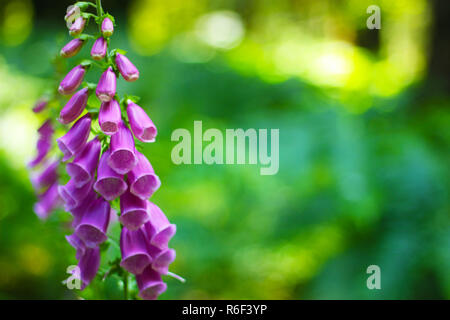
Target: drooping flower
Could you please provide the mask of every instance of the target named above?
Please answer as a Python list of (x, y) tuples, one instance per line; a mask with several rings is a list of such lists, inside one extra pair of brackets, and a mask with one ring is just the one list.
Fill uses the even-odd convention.
[(136, 278), (139, 290), (140, 291), (139, 296), (144, 299), (149, 300), (154, 300), (161, 294), (166, 291), (167, 285), (162, 281), (160, 273), (156, 272), (151, 266), (147, 266), (142, 273), (136, 276)]
[(77, 38), (72, 40), (63, 47), (60, 52), (60, 55), (65, 58), (69, 58), (74, 56), (79, 52), (82, 47), (84, 43), (85, 42), (81, 39)]
[(86, 105), (88, 97), (88, 88), (83, 88), (73, 95), (63, 108), (60, 113), (59, 121), (64, 124), (70, 123), (79, 117), (83, 111)]
[(111, 138), (110, 145), (111, 153), (108, 158), (107, 162), (111, 168), (115, 171), (120, 174), (126, 174), (135, 167), (138, 161), (137, 157), (135, 153), (135, 145), (132, 133), (126, 126), (123, 122), (120, 122), (118, 126), (118, 130)]
[(45, 99), (40, 99), (35, 105), (32, 110), (34, 113), (38, 113), (44, 110), (48, 104), (48, 101)]
[(81, 219), (94, 200), (95, 200), (99, 197), (98, 196), (94, 191), (93, 189), (90, 189), (85, 197), (79, 202), (77, 206), (71, 208), (69, 212), (71, 213), (74, 218), (72, 222), (72, 227), (76, 228), (79, 224), (81, 221)]
[(86, 247), (83, 241), (74, 233), (71, 235), (69, 235), (65, 236), (66, 239), (71, 246), (76, 249), (76, 259), (78, 260), (82, 259), (81, 258), (84, 254), (86, 250)]
[(69, 34), (72, 36), (76, 36), (82, 33), (85, 26), (86, 20), (82, 17), (78, 17), (73, 23), (70, 28), (69, 30)]
[(60, 200), (58, 192), (58, 185), (56, 182), (45, 191), (45, 192), (38, 196), (38, 202), (34, 206), (34, 210), (38, 217), (42, 219), (46, 219), (55, 208), (60, 205)]
[(168, 248), (161, 249), (151, 245), (149, 247), (149, 252), (152, 259), (151, 267), (156, 271), (161, 274), (166, 275), (169, 273), (169, 265), (174, 261), (176, 257), (176, 253), (174, 249)]
[(87, 248), (81, 256), (79, 260), (78, 267), (80, 268), (81, 284), (81, 290), (83, 290), (95, 277), (98, 271), (100, 264), (100, 250), (98, 246), (93, 248)]
[(125, 227), (121, 230), (120, 243), (120, 247), (122, 256), (121, 267), (134, 274), (138, 274), (142, 273), (145, 268), (152, 263), (152, 258), (149, 254), (144, 232), (140, 229), (134, 230), (130, 230)]
[(101, 144), (97, 137), (96, 137), (86, 144), (81, 152), (76, 155), (73, 162), (67, 163), (66, 168), (67, 172), (74, 182), (76, 187), (80, 188), (93, 179), (98, 163), (101, 150)]
[(59, 148), (64, 154), (63, 161), (66, 161), (81, 151), (86, 143), (90, 133), (91, 122), (91, 118), (89, 112), (78, 120), (77, 120), (70, 130), (63, 136), (57, 139), (57, 144)]
[(127, 104), (127, 113), (131, 128), (133, 133), (135, 137), (141, 141), (146, 142), (154, 142), (157, 134), (157, 130), (151, 119), (150, 119), (146, 113), (142, 108), (132, 101), (128, 99)]
[(176, 231), (176, 224), (171, 224), (159, 207), (150, 201), (146, 201), (147, 203), (147, 210), (150, 216), (150, 221), (145, 224), (144, 227), (148, 238), (151, 244), (161, 249), (164, 249), (168, 247), (168, 243), (173, 236), (175, 235)]
[(92, 248), (97, 246), (103, 242), (107, 239), (106, 233), (109, 224), (111, 208), (109, 202), (105, 201), (103, 198), (99, 197), (94, 201), (92, 203), (83, 215), (80, 222), (76, 228), (75, 232), (81, 240), (82, 239), (86, 246)]
[(119, 123), (121, 122), (121, 112), (119, 103), (114, 99), (102, 103), (100, 109), (98, 118), (100, 127), (103, 133), (107, 135), (112, 135), (117, 132)]
[(135, 81), (139, 78), (139, 71), (131, 62), (127, 57), (119, 53), (117, 53), (115, 59), (116, 64), (119, 70), (119, 71), (125, 80), (130, 82)]
[(112, 22), (110, 18), (107, 17), (102, 21), (101, 30), (104, 37), (109, 37), (113, 34), (114, 30), (113, 22)]
[(119, 220), (123, 226), (130, 230), (135, 230), (141, 227), (144, 223), (148, 221), (150, 217), (147, 210), (147, 206), (146, 201), (139, 198), (135, 196), (128, 191), (126, 191), (120, 198), (120, 206), (121, 214)]
[(43, 188), (48, 187), (56, 182), (58, 178), (58, 174), (57, 169), (59, 164), (59, 160), (55, 160), (46, 166), (46, 167), (43, 171), (39, 173), (34, 175), (31, 179), (32, 184), (34, 188), (34, 189), (39, 190)]
[(91, 50), (91, 55), (94, 60), (100, 60), (104, 58), (106, 54), (107, 48), (107, 44), (106, 40), (102, 37), (99, 37), (94, 43)]
[(136, 196), (144, 200), (148, 199), (160, 186), (161, 184), (159, 177), (155, 173), (148, 159), (141, 153), (136, 150), (135, 153), (138, 159), (138, 163), (128, 174), (128, 182), (130, 186), (130, 192)]
[(28, 167), (32, 168), (38, 165), (47, 155), (50, 150), (52, 144), (51, 141), (54, 130), (50, 120), (46, 120), (41, 126), (38, 130), (39, 137), (37, 143), (37, 153), (34, 159), (28, 163)]
[(93, 180), (80, 188), (77, 188), (73, 179), (70, 179), (66, 185), (61, 185), (58, 187), (58, 191), (61, 197), (65, 203), (65, 210), (70, 211), (80, 205), (92, 189)]
[(111, 152), (109, 149), (103, 153), (101, 157), (97, 172), (97, 180), (94, 186), (95, 191), (102, 195), (105, 200), (111, 201), (120, 196), (126, 191), (128, 187), (122, 176), (111, 169), (107, 162), (108, 157), (109, 158)]
[(116, 76), (112, 68), (113, 67), (108, 67), (108, 68), (101, 76), (96, 89), (96, 94), (98, 98), (102, 101), (106, 102), (109, 101), (114, 98), (114, 97), (116, 93)]
[(58, 90), (60, 94), (65, 95), (71, 94), (76, 91), (82, 82), (86, 71), (84, 66), (80, 65), (78, 65), (72, 69), (64, 78), (60, 83)]

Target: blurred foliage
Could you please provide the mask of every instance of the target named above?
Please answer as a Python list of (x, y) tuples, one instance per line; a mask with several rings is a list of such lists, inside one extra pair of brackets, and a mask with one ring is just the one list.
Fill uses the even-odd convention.
[[(139, 0), (130, 3), (126, 12), (117, 4), (111, 11), (118, 23), (111, 45), (128, 51), (128, 56), (140, 68), (141, 78), (133, 83), (118, 82), (119, 92), (142, 96), (141, 103), (158, 127), (158, 141), (143, 148), (163, 182), (153, 198), (179, 230), (170, 244), (178, 251), (172, 271), (186, 278), (185, 285), (167, 277), (168, 287), (161, 299), (375, 299), (450, 298), (450, 208), (449, 195), (450, 99), (446, 91), (424, 92), (425, 84), (435, 86), (431, 79), (425, 79), (432, 15), (429, 3), (423, 0), (403, 1), (175, 1)], [(70, 231), (60, 218), (67, 221), (68, 215), (60, 211), (47, 222), (40, 222), (32, 210), (34, 197), (24, 162), (34, 154), (35, 131), (41, 121), (30, 112), (31, 105), (45, 90), (52, 73), (50, 59), (68, 39), (61, 13), (52, 20), (41, 21), (33, 10), (43, 10), (43, 2), (19, 0), (1, 3), (0, 10), (2, 16), (0, 54), (0, 256), (0, 298), (71, 299), (80, 295), (62, 286), (67, 266), (75, 263), (74, 252), (62, 236)], [(203, 120), (203, 128), (280, 128), (280, 170), (276, 176), (259, 176), (259, 167), (246, 165), (174, 165), (171, 161), (171, 132), (177, 128), (193, 129), (193, 120)], [(81, 294), (85, 298), (122, 299), (122, 283), (115, 275), (102, 282), (100, 274), (93, 284)], [(366, 30), (366, 6), (376, 3), (382, 7), (382, 30)], [(366, 268), (373, 264), (380, 265), (382, 290), (368, 290)], [(68, 66), (89, 54), (89, 44)], [(105, 254), (118, 254), (112, 243)], [(95, 81), (99, 75), (92, 72), (87, 81)], [(12, 11), (18, 24), (9, 25)], [(447, 41), (449, 34), (443, 34), (440, 41)]]

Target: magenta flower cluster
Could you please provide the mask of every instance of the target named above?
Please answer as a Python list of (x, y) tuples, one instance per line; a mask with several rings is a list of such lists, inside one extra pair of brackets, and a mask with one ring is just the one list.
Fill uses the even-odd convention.
[[(62, 161), (66, 163), (65, 169), (70, 179), (65, 185), (58, 185), (57, 169), (59, 160), (47, 164), (44, 170), (32, 180), (36, 188), (48, 188), (40, 195), (34, 211), (44, 219), (63, 200), (65, 210), (73, 215), (73, 233), (65, 238), (76, 250), (76, 257), (81, 274), (82, 289), (88, 285), (97, 274), (100, 263), (100, 244), (108, 240), (108, 226), (117, 213), (112, 208), (112, 201), (119, 200), (120, 204), (119, 220), (122, 225), (120, 239), (121, 258), (120, 267), (135, 275), (141, 297), (145, 299), (156, 299), (167, 287), (160, 276), (169, 274), (169, 265), (175, 260), (175, 251), (167, 245), (176, 232), (176, 226), (171, 224), (160, 208), (148, 199), (162, 185), (149, 160), (136, 149), (135, 139), (144, 142), (154, 142), (157, 134), (157, 129), (145, 111), (130, 98), (120, 100), (116, 92), (117, 80), (121, 75), (127, 82), (139, 79), (139, 71), (127, 57), (116, 50), (108, 52), (109, 38), (114, 32), (113, 18), (97, 6), (96, 22), (99, 26), (99, 33), (96, 37), (90, 53), (93, 60), (103, 62), (104, 69), (96, 87), (83, 82), (86, 74), (94, 64), (83, 62), (68, 72), (58, 87), (60, 95), (72, 95), (59, 114), (59, 122), (65, 125), (73, 124), (65, 134), (57, 139), (57, 145), (63, 154)], [(76, 37), (61, 49), (60, 55), (66, 58), (75, 56), (90, 38), (83, 35), (83, 30), (88, 24), (90, 16), (81, 14), (69, 28), (70, 35)], [(44, 159), (50, 147), (53, 133), (52, 124), (48, 121), (39, 129), (38, 154), (29, 166), (34, 166)], [(95, 92), (101, 107), (96, 112), (86, 108), (89, 96)], [(93, 121), (97, 121), (101, 131), (94, 135)], [(40, 101), (33, 109), (36, 113), (45, 108)], [(77, 11), (68, 11), (66, 21)]]

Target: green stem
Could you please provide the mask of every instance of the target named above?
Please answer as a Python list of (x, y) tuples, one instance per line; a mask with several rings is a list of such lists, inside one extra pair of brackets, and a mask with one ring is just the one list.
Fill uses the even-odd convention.
[(128, 300), (128, 272), (125, 271), (124, 274), (123, 278), (124, 292), (124, 299), (127, 300)]
[[(97, 16), (100, 18), (104, 17), (103, 16), (103, 9), (101, 4), (101, 0), (96, 0), (96, 4)], [(98, 25), (99, 29), (100, 34), (101, 32), (101, 23), (102, 23), (101, 21)]]

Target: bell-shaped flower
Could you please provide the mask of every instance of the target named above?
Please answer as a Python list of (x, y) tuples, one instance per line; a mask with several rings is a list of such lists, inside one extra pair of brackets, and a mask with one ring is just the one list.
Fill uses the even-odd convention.
[(151, 245), (148, 252), (152, 258), (152, 263), (151, 265), (153, 269), (159, 273), (164, 275), (168, 274), (169, 270), (169, 265), (174, 261), (176, 257), (176, 253), (174, 249), (168, 248), (161, 249)]
[(39, 200), (34, 206), (34, 210), (38, 217), (42, 219), (46, 219), (55, 208), (59, 206), (61, 202), (58, 192), (58, 185), (56, 182), (46, 190), (43, 194), (39, 195)]
[(88, 97), (88, 88), (83, 88), (74, 94), (66, 104), (63, 108), (60, 113), (59, 120), (61, 123), (66, 124), (70, 123), (79, 117), (83, 111), (86, 105)]
[(74, 233), (71, 235), (69, 235), (65, 236), (66, 239), (71, 246), (76, 249), (76, 259), (78, 260), (82, 259), (81, 258), (84, 254), (87, 248), (86, 247), (83, 241)]
[(152, 259), (148, 252), (147, 243), (144, 232), (140, 229), (134, 230), (130, 230), (125, 227), (121, 230), (120, 243), (120, 247), (122, 256), (122, 260), (120, 264), (124, 269), (134, 274), (138, 274), (142, 273), (147, 266), (151, 264)]
[(111, 136), (110, 145), (111, 153), (107, 161), (110, 167), (115, 171), (120, 174), (126, 174), (135, 167), (138, 161), (137, 157), (135, 153), (135, 145), (132, 133), (123, 122), (120, 122), (118, 126), (118, 130), (115, 134)]
[(58, 187), (58, 191), (61, 197), (65, 203), (65, 210), (70, 211), (75, 208), (79, 206), (86, 197), (91, 189), (93, 182), (86, 183), (83, 187), (77, 188), (73, 179), (70, 179), (66, 185), (61, 185)]
[(108, 66), (108, 69), (104, 71), (102, 75), (101, 76), (96, 89), (96, 94), (98, 98), (102, 101), (106, 102), (109, 101), (114, 98), (114, 97), (116, 93), (116, 76), (112, 68)]
[(149, 222), (145, 223), (144, 228), (147, 234), (147, 238), (148, 238), (151, 244), (159, 248), (163, 249), (168, 247), (168, 243), (173, 236), (175, 235), (176, 231), (176, 224), (171, 224), (167, 218), (158, 206), (151, 202), (147, 200), (147, 210), (150, 217)]
[(130, 230), (135, 230), (141, 227), (144, 223), (148, 221), (150, 217), (147, 211), (147, 205), (145, 201), (135, 196), (128, 191), (126, 191), (120, 198), (120, 205), (121, 213), (119, 219), (123, 226)]
[(138, 161), (137, 165), (128, 173), (128, 182), (130, 186), (130, 192), (142, 199), (145, 200), (149, 198), (160, 187), (161, 183), (159, 177), (155, 173), (149, 161), (141, 152), (135, 151)]
[(82, 47), (84, 43), (84, 41), (78, 38), (72, 40), (68, 43), (61, 49), (60, 54), (62, 57), (67, 58), (75, 56), (80, 50)]
[(51, 141), (54, 130), (50, 120), (46, 120), (37, 131), (39, 136), (37, 143), (37, 153), (34, 159), (28, 163), (28, 167), (33, 168), (39, 164), (46, 156), (50, 150), (52, 144)]
[(86, 70), (84, 66), (80, 65), (78, 65), (72, 69), (63, 79), (60, 83), (58, 90), (60, 94), (65, 95), (71, 94), (75, 92), (82, 82), (85, 75)]
[(113, 23), (110, 18), (106, 17), (102, 22), (101, 29), (101, 31), (104, 37), (109, 37), (113, 34), (114, 30), (114, 28)]
[(107, 48), (107, 42), (103, 37), (99, 37), (94, 43), (91, 50), (91, 55), (94, 60), (100, 60), (104, 58), (106, 54)]
[(161, 294), (166, 291), (167, 285), (162, 281), (161, 276), (157, 271), (153, 270), (151, 266), (147, 266), (142, 273), (136, 276), (136, 278), (139, 290), (139, 296), (146, 300), (155, 300)]
[(79, 225), (84, 214), (90, 206), (98, 197), (97, 193), (92, 189), (90, 189), (84, 199), (81, 200), (76, 207), (71, 208), (69, 212), (72, 214), (73, 218), (72, 227), (75, 228)]
[(81, 257), (79, 261), (78, 266), (80, 268), (81, 284), (81, 291), (93, 280), (97, 273), (100, 265), (100, 250), (98, 246), (94, 248), (87, 248), (84, 253)]
[(102, 103), (100, 109), (98, 118), (100, 127), (103, 133), (107, 135), (111, 135), (115, 134), (118, 130), (119, 123), (121, 122), (121, 112), (119, 103), (114, 99), (110, 100), (110, 101)]
[(107, 239), (106, 233), (109, 224), (111, 208), (109, 202), (105, 201), (103, 198), (99, 197), (94, 201), (92, 203), (83, 215), (81, 221), (75, 229), (75, 233), (82, 239), (86, 246), (92, 248), (97, 246), (103, 242)]
[(126, 191), (128, 187), (122, 176), (111, 169), (107, 162), (108, 157), (109, 158), (111, 152), (108, 148), (102, 155), (99, 164), (97, 172), (97, 180), (94, 186), (95, 191), (102, 195), (105, 200), (111, 201), (120, 196)]
[(73, 162), (67, 163), (66, 168), (67, 172), (74, 182), (77, 189), (82, 187), (94, 178), (95, 173), (98, 163), (101, 150), (101, 144), (97, 137), (95, 137), (84, 146), (83, 150), (76, 155)]
[(119, 53), (117, 53), (115, 59), (116, 64), (119, 71), (125, 80), (131, 82), (137, 80), (139, 77), (139, 72), (137, 68), (136, 68), (126, 56)]
[(157, 134), (157, 130), (155, 126), (144, 110), (139, 106), (131, 100), (127, 100), (127, 113), (131, 128), (133, 133), (136, 138), (143, 142), (154, 142)]
[(79, 119), (65, 135), (57, 139), (57, 144), (60, 149), (64, 154), (63, 161), (66, 161), (81, 151), (85, 145), (89, 136), (90, 132), (91, 122), (91, 118), (89, 113)]

